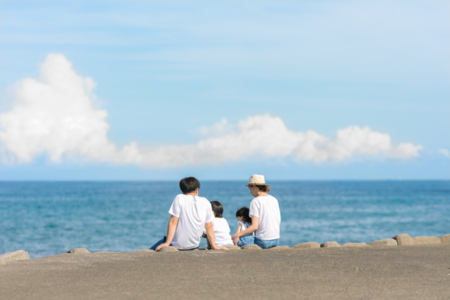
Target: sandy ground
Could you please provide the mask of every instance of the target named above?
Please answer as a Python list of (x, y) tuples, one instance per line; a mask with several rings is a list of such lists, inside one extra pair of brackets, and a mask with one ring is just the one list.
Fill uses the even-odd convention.
[(450, 244), (388, 247), (305, 249), (217, 251), (198, 251), (171, 253), (115, 253), (65, 254), (44, 258), (13, 262), (0, 266), (0, 299), (172, 299), (355, 299), (450, 299)]

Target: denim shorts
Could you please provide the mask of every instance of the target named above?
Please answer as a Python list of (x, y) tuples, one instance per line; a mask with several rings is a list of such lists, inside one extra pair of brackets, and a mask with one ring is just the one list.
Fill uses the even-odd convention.
[(275, 247), (279, 245), (279, 239), (269, 240), (263, 240), (256, 238), (254, 240), (255, 245), (256, 244), (263, 249), (267, 249), (273, 247)]
[(239, 239), (237, 246), (241, 247), (245, 245), (254, 244), (254, 239), (255, 239), (253, 234), (249, 234), (251, 235), (244, 236)]

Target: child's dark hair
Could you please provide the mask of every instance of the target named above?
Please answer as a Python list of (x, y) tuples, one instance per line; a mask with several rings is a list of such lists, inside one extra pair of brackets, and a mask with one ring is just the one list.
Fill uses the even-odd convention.
[(236, 217), (243, 217), (244, 221), (249, 224), (252, 224), (252, 220), (249, 215), (249, 208), (245, 207), (241, 207), (236, 213)]
[(194, 177), (188, 177), (182, 179), (179, 184), (180, 186), (180, 188), (183, 194), (185, 194), (193, 192), (198, 188), (199, 190), (200, 186), (200, 182)]
[(220, 218), (224, 217), (223, 216), (223, 209), (224, 211), (222, 204), (218, 201), (212, 201), (211, 203), (212, 209), (215, 215), (215, 217)]

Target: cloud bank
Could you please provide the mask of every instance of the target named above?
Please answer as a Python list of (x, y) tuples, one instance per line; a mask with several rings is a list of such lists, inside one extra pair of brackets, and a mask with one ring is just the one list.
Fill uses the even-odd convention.
[(106, 120), (108, 112), (93, 107), (95, 82), (90, 78), (84, 78), (75, 72), (70, 61), (61, 54), (49, 54), (42, 65), (39, 79), (25, 79), (19, 82), (13, 87), (14, 101), (12, 108), (7, 112), (0, 114), (0, 141), (3, 153), (7, 160), (16, 163), (26, 163), (43, 154), (47, 154), (52, 161), (59, 162), (66, 156), (82, 157), (95, 161), (118, 164), (133, 164), (142, 166), (163, 168), (193, 165), (210, 165), (238, 161), (252, 157), (291, 157), (295, 160), (319, 163), (330, 161), (338, 162), (350, 159), (356, 156), (401, 159), (408, 159), (419, 156), (422, 146), (409, 143), (393, 145), (388, 134), (375, 131), (367, 127), (352, 126), (338, 130), (334, 138), (329, 138), (314, 131), (296, 132), (288, 129), (281, 118), (272, 116), (268, 114), (251, 116), (234, 125), (224, 120), (210, 127), (202, 128), (203, 138), (194, 144), (170, 145), (163, 145), (147, 148), (132, 142), (119, 149), (107, 136), (109, 126)]

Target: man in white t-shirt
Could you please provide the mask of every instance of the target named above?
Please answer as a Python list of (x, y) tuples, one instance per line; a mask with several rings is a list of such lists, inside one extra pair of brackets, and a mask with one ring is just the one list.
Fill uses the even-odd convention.
[(150, 249), (157, 251), (164, 247), (173, 246), (180, 250), (190, 250), (198, 248), (203, 231), (203, 229), (206, 229), (210, 245), (213, 250), (229, 250), (216, 245), (215, 240), (214, 231), (212, 223), (214, 216), (212, 212), (210, 202), (205, 198), (197, 196), (200, 187), (200, 183), (195, 177), (190, 177), (180, 180), (180, 188), (183, 193), (176, 196), (170, 208), (169, 213), (171, 217), (168, 225), (167, 236), (155, 244)]

